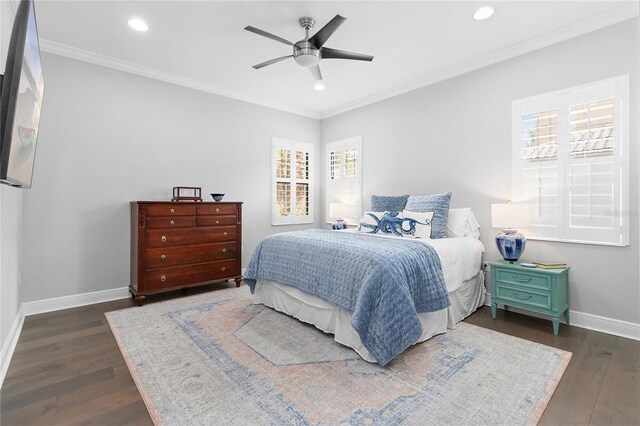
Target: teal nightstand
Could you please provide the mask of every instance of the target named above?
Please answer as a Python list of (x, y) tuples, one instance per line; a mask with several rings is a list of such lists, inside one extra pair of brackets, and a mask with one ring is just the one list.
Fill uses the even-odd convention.
[(552, 316), (554, 334), (558, 335), (560, 315), (564, 314), (566, 325), (570, 325), (569, 314), (569, 268), (557, 269), (527, 268), (516, 263), (496, 262), (490, 262), (492, 283), (491, 287), (492, 317), (496, 318), (498, 304), (520, 308)]

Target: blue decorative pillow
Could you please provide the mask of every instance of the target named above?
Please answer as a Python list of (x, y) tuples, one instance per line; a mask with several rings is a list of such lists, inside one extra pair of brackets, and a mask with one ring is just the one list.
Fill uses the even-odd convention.
[(435, 212), (432, 221), (431, 237), (434, 239), (445, 238), (449, 206), (452, 193), (449, 192), (444, 194), (438, 194), (423, 196), (409, 196), (406, 204), (405, 209), (414, 212)]
[[(370, 233), (395, 233), (389, 225), (389, 221), (398, 217), (399, 213), (397, 212), (381, 212), (367, 211), (363, 216), (357, 228), (357, 232)], [(402, 221), (400, 218), (400, 224)]]
[(405, 207), (409, 195), (393, 196), (387, 196), (371, 195), (371, 211), (380, 212), (388, 211), (391, 212), (401, 212)]

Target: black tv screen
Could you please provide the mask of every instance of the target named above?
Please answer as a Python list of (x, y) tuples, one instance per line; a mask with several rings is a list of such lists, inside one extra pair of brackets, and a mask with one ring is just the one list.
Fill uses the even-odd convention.
[(44, 89), (44, 85), (34, 5), (32, 0), (22, 0), (16, 14), (10, 42), (0, 96), (0, 182), (23, 188), (31, 187), (38, 132)]

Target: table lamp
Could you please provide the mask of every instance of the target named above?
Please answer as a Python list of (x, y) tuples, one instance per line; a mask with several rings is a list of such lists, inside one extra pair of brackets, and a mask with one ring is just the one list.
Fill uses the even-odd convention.
[(330, 203), (329, 212), (329, 216), (336, 219), (332, 226), (332, 230), (338, 230), (347, 229), (348, 227), (347, 223), (342, 219), (349, 216), (351, 210), (351, 206), (347, 204), (343, 203)]
[(526, 228), (530, 227), (530, 206), (526, 204), (503, 203), (501, 204), (491, 204), (492, 216), (492, 227), (502, 229), (502, 232), (498, 233), (496, 237), (496, 242), (499, 252), (506, 261), (513, 263), (518, 260), (525, 248), (526, 242), (525, 236), (518, 232), (516, 228)]

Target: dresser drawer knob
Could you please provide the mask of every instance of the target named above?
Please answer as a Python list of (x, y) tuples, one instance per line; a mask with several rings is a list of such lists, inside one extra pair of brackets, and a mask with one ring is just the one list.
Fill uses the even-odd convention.
[(160, 282), (164, 282), (166, 281), (166, 277), (165, 275), (161, 275), (160, 280), (162, 281)]
[(170, 223), (170, 225), (175, 225), (175, 221), (173, 220), (171, 220)]
[(216, 213), (219, 213), (220, 212), (219, 208), (216, 208)]
[(225, 232), (224, 231), (223, 236), (227, 237), (225, 236), (228, 236), (228, 234), (229, 233)]
[(523, 300), (527, 300), (531, 298), (532, 297), (531, 294), (527, 294), (525, 298), (525, 296), (521, 296), (515, 291), (513, 291), (513, 295), (517, 298)]
[(224, 271), (226, 270), (226, 267), (222, 267), (221, 270)]
[(216, 224), (219, 224), (219, 220), (216, 220)]
[(175, 211), (172, 207), (170, 210), (170, 214), (171, 212), (172, 214), (176, 212)]
[(524, 283), (531, 281), (532, 278), (530, 277), (524, 278), (520, 278), (518, 275), (514, 274), (513, 277), (516, 281)]
[(166, 242), (167, 240), (166, 236), (162, 235), (164, 236), (161, 236), (161, 242)]
[(224, 247), (222, 250), (223, 253), (226, 253), (227, 251), (226, 247), (225, 249)]
[(166, 259), (166, 255), (163, 254), (160, 256), (161, 260), (165, 260)]

